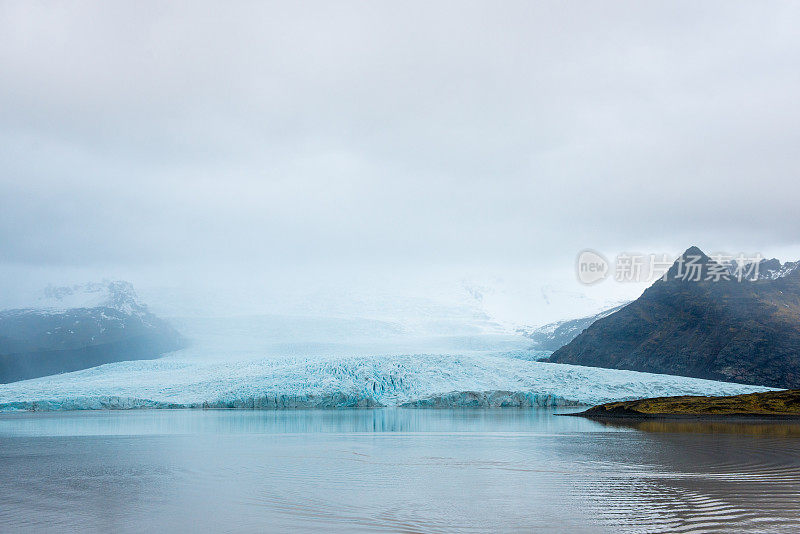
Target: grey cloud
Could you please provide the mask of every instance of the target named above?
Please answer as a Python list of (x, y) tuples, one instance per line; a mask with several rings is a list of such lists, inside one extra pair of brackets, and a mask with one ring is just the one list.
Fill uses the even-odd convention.
[(5, 261), (32, 265), (153, 264), (176, 261), (304, 262), (510, 264), (523, 268), (545, 260), (569, 266), (574, 252), (588, 246), (608, 250), (680, 250), (695, 242), (711, 249), (765, 249), (797, 246), (800, 224), (794, 206), (799, 195), (800, 144), (798, 4), (792, 3), (683, 2), (553, 3), (508, 2), (225, 4), (194, 2), (180, 4), (91, 2), (69, 5), (6, 2), (0, 8), (0, 236)]

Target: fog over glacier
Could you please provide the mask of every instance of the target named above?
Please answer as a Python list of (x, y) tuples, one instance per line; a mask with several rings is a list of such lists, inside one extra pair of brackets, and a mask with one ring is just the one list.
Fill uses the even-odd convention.
[(510, 1), (498, 6), (469, 2), (392, 4), (363, 2), (221, 6), (203, 3), (144, 6), (126, 3), (44, 7), (26, 2), (0, 5), (0, 268), (3, 301), (46, 285), (106, 279), (129, 279), (154, 307), (167, 293), (186, 302), (259, 299), (265, 308), (300, 307), (322, 291), (331, 307), (355, 292), (392, 307), (393, 296), (462, 298), (464, 285), (480, 291), (484, 306), (503, 319), (535, 324), (596, 310), (603, 302), (631, 299), (643, 288), (608, 283), (588, 288), (576, 283), (572, 271), (576, 253), (587, 246), (612, 255), (625, 251), (678, 253), (693, 243), (708, 251), (757, 252), (787, 260), (800, 258), (800, 220), (793, 213), (800, 186), (798, 79), (797, 3), (777, 2), (770, 11), (744, 3), (682, 3), (537, 5)]
[(799, 4), (776, 1), (769, 10), (748, 3), (687, 2), (532, 4), (331, 2), (218, 5), (202, 2), (163, 4), (128, 2), (58, 5), (7, 2), (0, 10), (0, 308), (36, 307), (44, 288), (110, 280), (128, 280), (152, 311), (170, 321), (192, 342), (188, 348), (154, 362), (125, 362), (1, 389), (2, 402), (42, 400), (35, 392), (59, 392), (63, 399), (113, 397), (107, 384), (128, 383), (116, 402), (262, 402), (252, 399), (336, 395), (391, 404), (425, 401), (455, 391), (496, 392), (488, 404), (610, 399), (648, 392), (717, 391), (730, 386), (648, 376), (559, 371), (540, 363), (516, 328), (593, 314), (637, 297), (647, 284), (612, 281), (584, 287), (574, 276), (576, 254), (590, 247), (610, 257), (623, 252), (678, 254), (694, 243), (706, 250), (800, 260), (800, 223), (795, 206), (800, 194), (799, 38), (795, 27)]

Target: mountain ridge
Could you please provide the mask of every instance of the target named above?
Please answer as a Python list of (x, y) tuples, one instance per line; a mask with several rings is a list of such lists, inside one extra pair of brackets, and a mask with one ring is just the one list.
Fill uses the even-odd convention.
[(607, 316), (619, 310), (627, 304), (627, 302), (603, 310), (598, 313), (589, 316), (555, 322), (534, 328), (518, 328), (517, 331), (524, 336), (532, 340), (532, 345), (530, 349), (546, 351), (555, 351), (567, 344), (589, 326), (599, 319)]
[(0, 311), (0, 383), (4, 383), (82, 369), (116, 361), (156, 358), (165, 353), (184, 347), (186, 342), (167, 322), (150, 313), (145, 305), (139, 302), (132, 285), (122, 281), (103, 281), (105, 282), (61, 288), (48, 287), (34, 307), (17, 308)]
[[(663, 279), (659, 279), (636, 300), (612, 314), (596, 321), (568, 344), (554, 352), (546, 361), (618, 369), (624, 369), (787, 388), (800, 387), (800, 270), (796, 261), (782, 264), (776, 260), (761, 260), (757, 277), (739, 279), (731, 274), (746, 266), (735, 264), (724, 266), (696, 247), (690, 247), (671, 267)], [(689, 256), (699, 256), (700, 272), (694, 271), (689, 279), (679, 276)], [(729, 278), (712, 279), (712, 272), (718, 273), (724, 268)]]

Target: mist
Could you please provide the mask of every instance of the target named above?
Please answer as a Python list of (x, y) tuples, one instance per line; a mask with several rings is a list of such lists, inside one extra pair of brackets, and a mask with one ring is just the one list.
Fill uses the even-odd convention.
[(800, 221), (794, 207), (800, 195), (800, 106), (800, 38), (796, 30), (800, 7), (795, 3), (704, 2), (590, 3), (557, 4), (454, 2), (427, 3), (321, 2), (218, 5), (207, 3), (79, 3), (68, 6), (9, 2), (0, 5), (0, 288), (6, 302), (35, 287), (105, 278), (130, 280), (155, 307), (181, 315), (203, 303), (211, 309), (224, 297), (245, 310), (357, 314), (416, 298), (473, 305), (508, 321), (545, 323), (609, 302), (635, 298), (644, 286), (609, 282), (588, 288), (575, 281), (574, 262), (578, 251), (677, 253), (695, 244), (708, 251), (754, 252), (791, 261), (800, 258)]

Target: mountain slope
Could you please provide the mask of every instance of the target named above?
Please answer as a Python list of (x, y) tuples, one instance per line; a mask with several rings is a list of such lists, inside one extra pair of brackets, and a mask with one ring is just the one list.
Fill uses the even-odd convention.
[(562, 347), (571, 341), (597, 320), (607, 316), (621, 309), (624, 304), (603, 311), (597, 314), (591, 316), (551, 323), (537, 328), (529, 329), (520, 329), (520, 333), (533, 341), (532, 349), (546, 351), (555, 351)]
[[(800, 269), (797, 263), (780, 264), (777, 260), (762, 261), (756, 280), (706, 280), (723, 267), (693, 246), (669, 270), (664, 280), (659, 280), (646, 290), (640, 298), (616, 312), (595, 322), (571, 342), (554, 353), (547, 361), (609, 368), (661, 373), (786, 388), (800, 388)], [(699, 257), (699, 280), (681, 278), (681, 272), (692, 257)]]
[(131, 285), (125, 282), (109, 282), (66, 288), (48, 288), (36, 308), (17, 309), (0, 312), (0, 383), (9, 382), (82, 369), (115, 361), (156, 358), (162, 354), (182, 347), (184, 343), (179, 334), (169, 325), (149, 312), (145, 306), (139, 303)]

